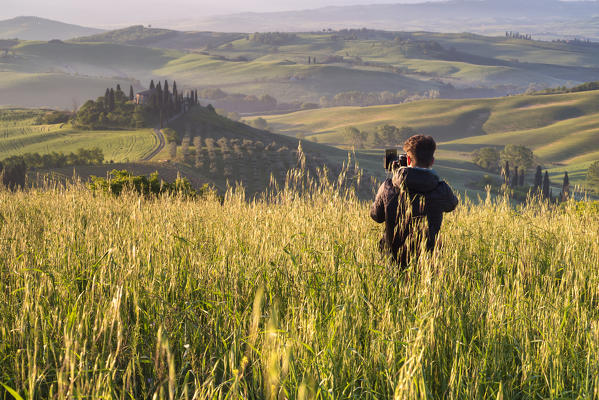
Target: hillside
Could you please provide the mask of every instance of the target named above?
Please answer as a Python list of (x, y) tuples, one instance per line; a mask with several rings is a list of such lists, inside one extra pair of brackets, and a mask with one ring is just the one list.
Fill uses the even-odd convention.
[[(72, 98), (88, 98), (96, 94), (87, 88), (103, 85), (108, 77), (139, 89), (151, 79), (175, 79), (182, 86), (221, 89), (229, 93), (258, 96), (269, 95), (285, 106), (280, 109), (298, 109), (303, 105), (371, 105), (397, 103), (409, 98), (435, 97), (446, 98), (488, 97), (524, 92), (530, 87), (539, 89), (599, 80), (599, 54), (593, 44), (544, 42), (503, 37), (488, 37), (470, 34), (444, 34), (351, 30), (294, 34), (271, 33), (246, 35), (171, 31), (138, 26), (71, 41), (29, 42), (6, 42), (7, 53), (0, 52), (0, 104), (20, 106), (47, 106), (72, 107)], [(227, 111), (242, 111), (233, 107)]]
[(47, 112), (46, 110), (0, 108), (0, 160), (15, 155), (26, 153), (35, 153), (44, 154), (52, 152), (61, 152), (65, 153), (74, 152), (80, 148), (90, 149), (97, 146), (102, 150), (106, 161), (111, 162), (134, 161), (140, 159), (153, 150), (157, 145), (157, 140), (150, 129), (134, 130), (100, 131), (93, 131), (77, 130), (69, 124), (39, 125), (37, 121), (40, 116)]
[(0, 54), (0, 105), (8, 105), (26, 107), (42, 107), (46, 106), (72, 109), (74, 105), (80, 106), (89, 98), (95, 97), (109, 87), (113, 87), (119, 84), (125, 89), (133, 84), (135, 90), (143, 90), (140, 80), (146, 82), (153, 78), (153, 70), (180, 56), (180, 52), (106, 43), (77, 43), (57, 41), (46, 42), (22, 41), (13, 44), (8, 55)]
[(488, 146), (501, 147), (510, 143), (530, 147), (556, 180), (561, 179), (564, 170), (568, 171), (575, 183), (583, 183), (585, 171), (591, 162), (599, 159), (599, 91), (551, 95), (518, 96), (490, 99), (420, 101), (402, 105), (356, 108), (349, 107), (302, 111), (293, 114), (268, 116), (264, 117), (275, 131), (289, 135), (306, 134), (308, 139), (317, 138), (318, 142), (344, 148), (348, 148), (348, 141), (343, 135), (344, 128), (352, 126), (371, 133), (375, 127), (384, 124), (412, 127), (420, 132), (432, 135), (438, 140), (440, 150), (438, 159), (440, 167), (461, 166), (466, 175), (456, 176), (459, 182), (473, 180), (482, 171), (471, 162), (471, 152), (478, 148)]
[(26, 16), (22, 16), (11, 19), (0, 21), (0, 39), (42, 40), (46, 40), (57, 39), (64, 40), (82, 36), (93, 35), (104, 31), (99, 29), (64, 23), (38, 17)]
[(246, 35), (235, 33), (205, 32), (185, 32), (173, 30), (145, 27), (141, 25), (129, 27), (74, 39), (79, 42), (100, 42), (132, 45), (159, 48), (176, 49), (193, 49), (214, 48), (245, 36)]
[[(143, 162), (160, 143), (152, 129), (100, 131), (77, 130), (69, 124), (39, 125), (37, 120), (46, 110), (0, 109), (0, 160), (15, 155), (27, 153), (75, 152), (81, 148), (90, 149), (96, 147), (101, 149), (107, 164), (99, 166), (64, 167), (47, 171), (68, 178), (73, 176), (73, 170), (84, 180), (93, 175), (104, 176), (113, 168), (124, 168), (136, 173), (147, 174), (156, 170), (168, 179), (180, 174), (188, 178), (197, 187), (209, 182), (223, 194), (229, 186), (242, 182), (249, 196), (263, 192), (271, 185), (273, 177), (278, 185), (284, 185), (288, 170), (301, 166), (302, 158), (306, 170), (315, 178), (325, 165), (330, 171), (330, 177), (339, 175), (343, 171), (345, 163), (347, 179), (344, 185), (354, 185), (362, 197), (370, 197), (372, 189), (368, 172), (363, 178), (361, 185), (356, 181), (355, 160), (348, 161), (348, 152), (324, 145), (307, 142), (302, 144), (302, 153), (298, 153), (299, 140), (285, 136), (259, 130), (224, 118), (202, 107), (196, 107), (171, 123), (169, 127), (177, 133), (178, 143), (170, 143), (154, 157)], [(381, 172), (366, 160), (364, 166), (378, 176)]]

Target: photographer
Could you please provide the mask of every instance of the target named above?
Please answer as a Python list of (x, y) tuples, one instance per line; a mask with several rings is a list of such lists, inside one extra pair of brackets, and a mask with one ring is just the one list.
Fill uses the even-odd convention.
[(371, 217), (378, 223), (385, 223), (385, 231), (380, 243), (382, 250), (388, 251), (395, 262), (399, 263), (402, 269), (407, 267), (411, 255), (417, 256), (422, 242), (426, 240), (426, 249), (431, 252), (435, 245), (436, 237), (441, 227), (444, 212), (451, 212), (457, 207), (458, 200), (449, 186), (436, 175), (431, 169), (434, 162), (434, 153), (436, 149), (436, 144), (432, 136), (416, 135), (409, 138), (404, 144), (403, 148), (406, 154), (391, 161), (388, 154), (385, 164), (386, 169), (392, 172), (392, 178), (388, 178), (380, 187), (370, 212)]

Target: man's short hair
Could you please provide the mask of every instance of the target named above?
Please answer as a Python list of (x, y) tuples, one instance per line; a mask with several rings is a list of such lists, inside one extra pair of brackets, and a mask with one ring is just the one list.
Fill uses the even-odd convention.
[(410, 157), (414, 159), (414, 162), (417, 166), (428, 167), (432, 165), (434, 158), (434, 153), (436, 149), (436, 142), (431, 136), (419, 135), (414, 135), (405, 141), (403, 147), (404, 151), (410, 155)]

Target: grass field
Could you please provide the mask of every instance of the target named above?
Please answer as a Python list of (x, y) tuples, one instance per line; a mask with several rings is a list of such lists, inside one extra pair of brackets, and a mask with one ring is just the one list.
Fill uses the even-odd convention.
[(88, 149), (98, 147), (102, 150), (106, 161), (112, 160), (118, 162), (138, 160), (152, 151), (158, 145), (157, 140), (151, 129), (103, 131), (89, 131), (74, 129), (70, 124), (46, 125), (36, 125), (36, 119), (44, 110), (29, 110), (0, 108), (0, 159), (25, 153), (37, 153), (44, 154), (52, 152), (61, 152), (66, 153), (75, 152), (80, 148)]
[[(379, 125), (388, 124), (413, 127), (418, 131), (434, 136), (439, 143), (440, 151), (437, 158), (440, 165), (459, 162), (472, 173), (481, 172), (474, 164), (470, 163), (472, 151), (480, 147), (493, 146), (500, 148), (509, 143), (523, 145), (531, 148), (557, 182), (566, 169), (576, 184), (583, 184), (587, 167), (594, 161), (599, 160), (599, 91), (569, 94), (536, 96), (514, 96), (490, 99), (450, 100), (422, 101), (399, 105), (357, 108), (353, 107), (334, 108), (304, 111), (291, 114), (266, 116), (266, 120), (275, 131), (294, 136), (302, 132), (309, 138), (317, 138), (318, 142), (340, 147), (348, 148), (349, 144), (343, 133), (345, 128), (351, 126), (371, 132)], [(457, 179), (474, 179), (467, 175)]]
[(118, 197), (91, 194), (88, 190), (70, 186), (65, 189), (43, 189), (13, 193), (0, 190), (0, 336), (0, 382), (26, 398), (317, 398), (434, 398), (596, 398), (599, 394), (599, 276), (595, 267), (599, 262), (598, 210), (572, 203), (558, 210), (535, 204), (517, 210), (502, 202), (464, 203), (445, 219), (441, 235), (442, 246), (431, 256), (422, 257), (403, 274), (387, 264), (375, 246), (382, 229), (368, 218), (368, 205), (327, 188), (314, 188), (307, 196), (288, 190), (264, 200), (245, 202), (241, 194), (230, 192), (222, 203), (216, 198), (189, 200), (175, 197), (143, 198), (128, 194)]

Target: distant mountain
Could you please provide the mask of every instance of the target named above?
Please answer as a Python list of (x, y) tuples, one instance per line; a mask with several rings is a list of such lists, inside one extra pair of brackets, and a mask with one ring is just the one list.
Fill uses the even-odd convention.
[(69, 24), (37, 17), (26, 16), (22, 16), (11, 19), (0, 21), (0, 39), (13, 39), (17, 38), (23, 40), (42, 40), (46, 41), (54, 39), (66, 40), (76, 37), (97, 34), (104, 31), (100, 29), (92, 28)]
[(544, 36), (559, 35), (570, 33), (576, 26), (565, 27), (559, 32), (554, 32), (554, 24), (570, 21), (583, 21), (599, 15), (599, 2), (595, 1), (523, 0), (451, 0), (413, 4), (381, 4), (350, 6), (338, 6), (309, 10), (268, 13), (244, 13), (206, 18), (198, 20), (182, 21), (175, 27), (179, 28), (216, 31), (258, 32), (271, 31), (301, 31), (366, 27), (375, 29), (396, 30), (423, 30), (439, 32), (461, 32), (494, 33), (522, 28), (523, 32), (532, 33), (548, 33)]

